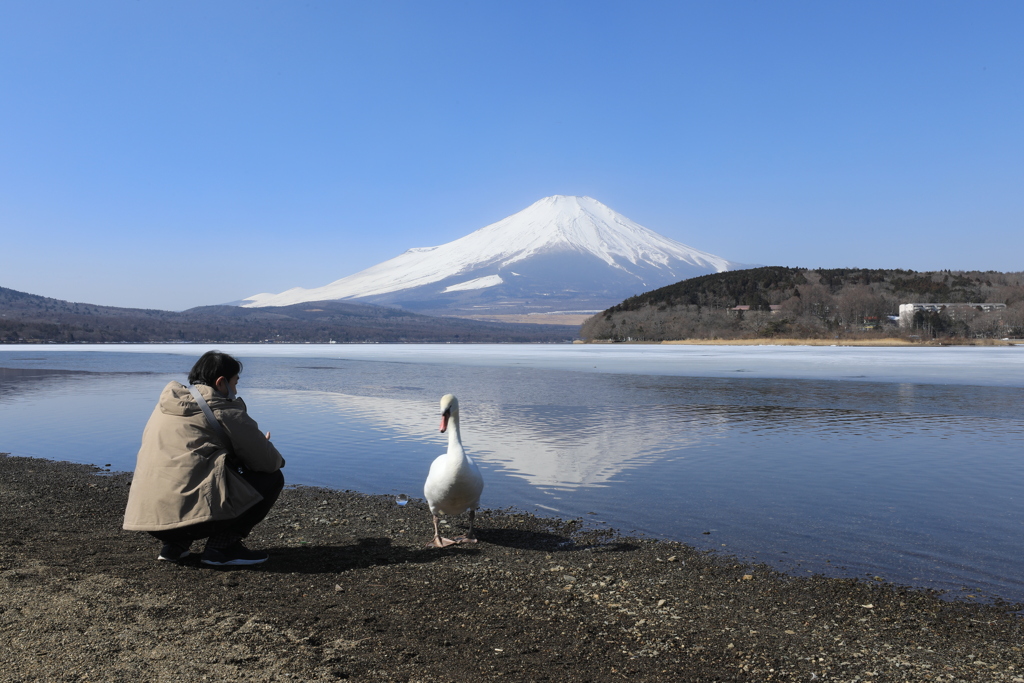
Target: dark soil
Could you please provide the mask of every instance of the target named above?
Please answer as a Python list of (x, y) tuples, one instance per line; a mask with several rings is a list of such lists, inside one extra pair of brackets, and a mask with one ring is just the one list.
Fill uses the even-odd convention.
[(289, 488), (247, 544), (271, 552), (271, 560), (258, 568), (225, 570), (155, 561), (159, 545), (146, 534), (120, 530), (130, 474), (103, 475), (92, 467), (0, 456), (0, 681), (279, 681), (283, 680), (462, 681), (502, 679), (513, 681), (1024, 681), (1022, 618), (1012, 613), (1018, 606), (951, 602), (937, 595), (874, 582), (816, 576), (796, 578), (684, 546), (585, 530), (580, 522), (545, 519), (513, 511), (483, 511), (478, 518), (480, 544), (440, 550), (423, 547), (432, 534), (429, 514), (421, 500), (399, 508), (391, 498), (311, 488)]

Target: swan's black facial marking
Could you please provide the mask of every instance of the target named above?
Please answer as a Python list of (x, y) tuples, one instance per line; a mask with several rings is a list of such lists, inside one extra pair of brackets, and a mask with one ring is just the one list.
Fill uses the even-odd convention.
[(442, 412), (442, 418), (440, 430), (442, 433), (446, 431), (448, 423), (452, 416), (458, 414), (458, 402), (454, 395), (450, 394), (446, 394), (441, 400), (440, 405)]

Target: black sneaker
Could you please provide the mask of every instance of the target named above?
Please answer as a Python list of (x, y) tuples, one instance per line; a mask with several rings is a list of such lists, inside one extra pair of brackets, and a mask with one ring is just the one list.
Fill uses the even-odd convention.
[(161, 561), (179, 562), (190, 555), (190, 550), (170, 543), (165, 543), (162, 547), (159, 555), (157, 559)]
[(201, 562), (206, 565), (219, 566), (253, 565), (265, 562), (269, 556), (266, 552), (249, 550), (239, 541), (226, 548), (206, 548), (202, 555)]

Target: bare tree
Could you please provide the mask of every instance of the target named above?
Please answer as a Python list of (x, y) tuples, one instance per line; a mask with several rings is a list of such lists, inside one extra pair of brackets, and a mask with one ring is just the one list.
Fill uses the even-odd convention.
[(886, 315), (886, 305), (883, 299), (869, 286), (860, 285), (844, 288), (836, 298), (836, 304), (839, 317), (846, 326), (859, 326), (870, 320), (873, 324), (878, 324), (883, 316)]

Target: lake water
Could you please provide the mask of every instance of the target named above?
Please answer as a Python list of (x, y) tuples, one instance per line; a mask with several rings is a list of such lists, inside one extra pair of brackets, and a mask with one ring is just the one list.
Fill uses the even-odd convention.
[[(484, 507), (513, 507), (682, 542), (770, 564), (788, 572), (870, 577), (964, 594), (1024, 601), (1024, 413), (1024, 348), (890, 348), (553, 345), (218, 345), (245, 363), (238, 392), (288, 460), (285, 475), (290, 483), (418, 497), (431, 459), (446, 450), (447, 436), (438, 433), (438, 399), (449, 391), (459, 396), (464, 444), (485, 472)], [(0, 369), (0, 452), (132, 470), (143, 427), (163, 386), (172, 378), (183, 382), (192, 363), (207, 347), (188, 345), (1, 346)], [(430, 520), (423, 519), (423, 536), (431, 535)]]

